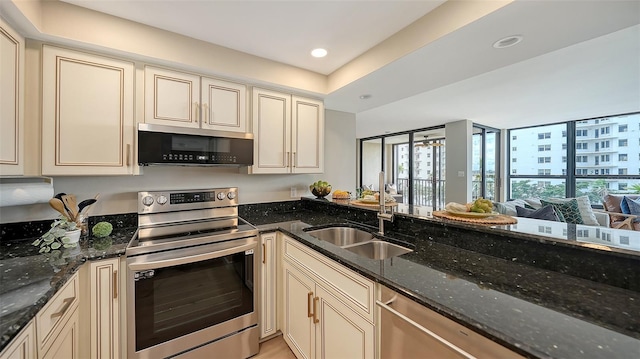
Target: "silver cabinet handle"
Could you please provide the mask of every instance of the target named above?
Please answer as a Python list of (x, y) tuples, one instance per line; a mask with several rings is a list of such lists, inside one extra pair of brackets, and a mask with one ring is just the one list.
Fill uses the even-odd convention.
[[(453, 344), (429, 330), (407, 317), (401, 313), (395, 310), (383, 302), (379, 301), (375, 301), (377, 305), (395, 315), (406, 322), (425, 334), (435, 339), (444, 345), (448, 347), (466, 358), (471, 359), (477, 359), (475, 357)], [(390, 301), (389, 302), (393, 301), (393, 299)]]

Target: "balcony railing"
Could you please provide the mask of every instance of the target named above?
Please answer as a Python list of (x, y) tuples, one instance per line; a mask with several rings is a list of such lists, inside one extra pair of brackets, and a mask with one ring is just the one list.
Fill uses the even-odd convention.
[[(413, 204), (419, 206), (426, 206), (431, 207), (435, 210), (442, 210), (445, 206), (445, 180), (417, 179), (413, 179)], [(409, 194), (409, 180), (406, 178), (399, 178), (397, 181), (397, 188), (399, 193), (402, 193), (404, 203), (408, 203)], [(495, 183), (492, 181), (487, 181), (486, 185), (485, 198), (493, 200), (495, 198)], [(472, 181), (472, 197), (474, 200), (480, 197), (482, 181)]]

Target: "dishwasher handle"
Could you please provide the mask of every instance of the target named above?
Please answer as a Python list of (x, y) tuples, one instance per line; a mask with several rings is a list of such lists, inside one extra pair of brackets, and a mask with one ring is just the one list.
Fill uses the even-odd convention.
[(412, 326), (421, 332), (433, 338), (444, 345), (468, 359), (475, 359), (477, 358), (470, 354), (431, 331), (425, 328), (421, 325), (403, 314), (390, 307), (390, 304), (392, 304), (395, 298), (393, 298), (385, 302), (377, 301), (376, 300), (376, 304), (381, 308), (385, 310), (398, 317)]

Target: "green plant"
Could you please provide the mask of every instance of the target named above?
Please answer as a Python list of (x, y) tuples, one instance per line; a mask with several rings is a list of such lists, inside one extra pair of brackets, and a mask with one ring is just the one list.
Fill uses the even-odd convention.
[(51, 224), (51, 228), (43, 235), (32, 243), (32, 245), (40, 247), (39, 253), (47, 253), (62, 248), (72, 248), (77, 246), (77, 243), (71, 243), (71, 239), (67, 234), (68, 231), (72, 231), (77, 229), (77, 224), (63, 217), (56, 220)]

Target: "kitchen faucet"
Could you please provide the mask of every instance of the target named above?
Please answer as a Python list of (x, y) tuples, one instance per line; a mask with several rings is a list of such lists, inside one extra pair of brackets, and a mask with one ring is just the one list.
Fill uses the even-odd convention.
[(384, 221), (388, 221), (393, 222), (393, 208), (392, 206), (389, 213), (386, 212), (385, 199), (384, 182), (385, 178), (384, 171), (379, 172), (379, 198), (380, 210), (376, 217), (379, 219), (379, 229), (378, 233), (381, 235), (384, 235)]

